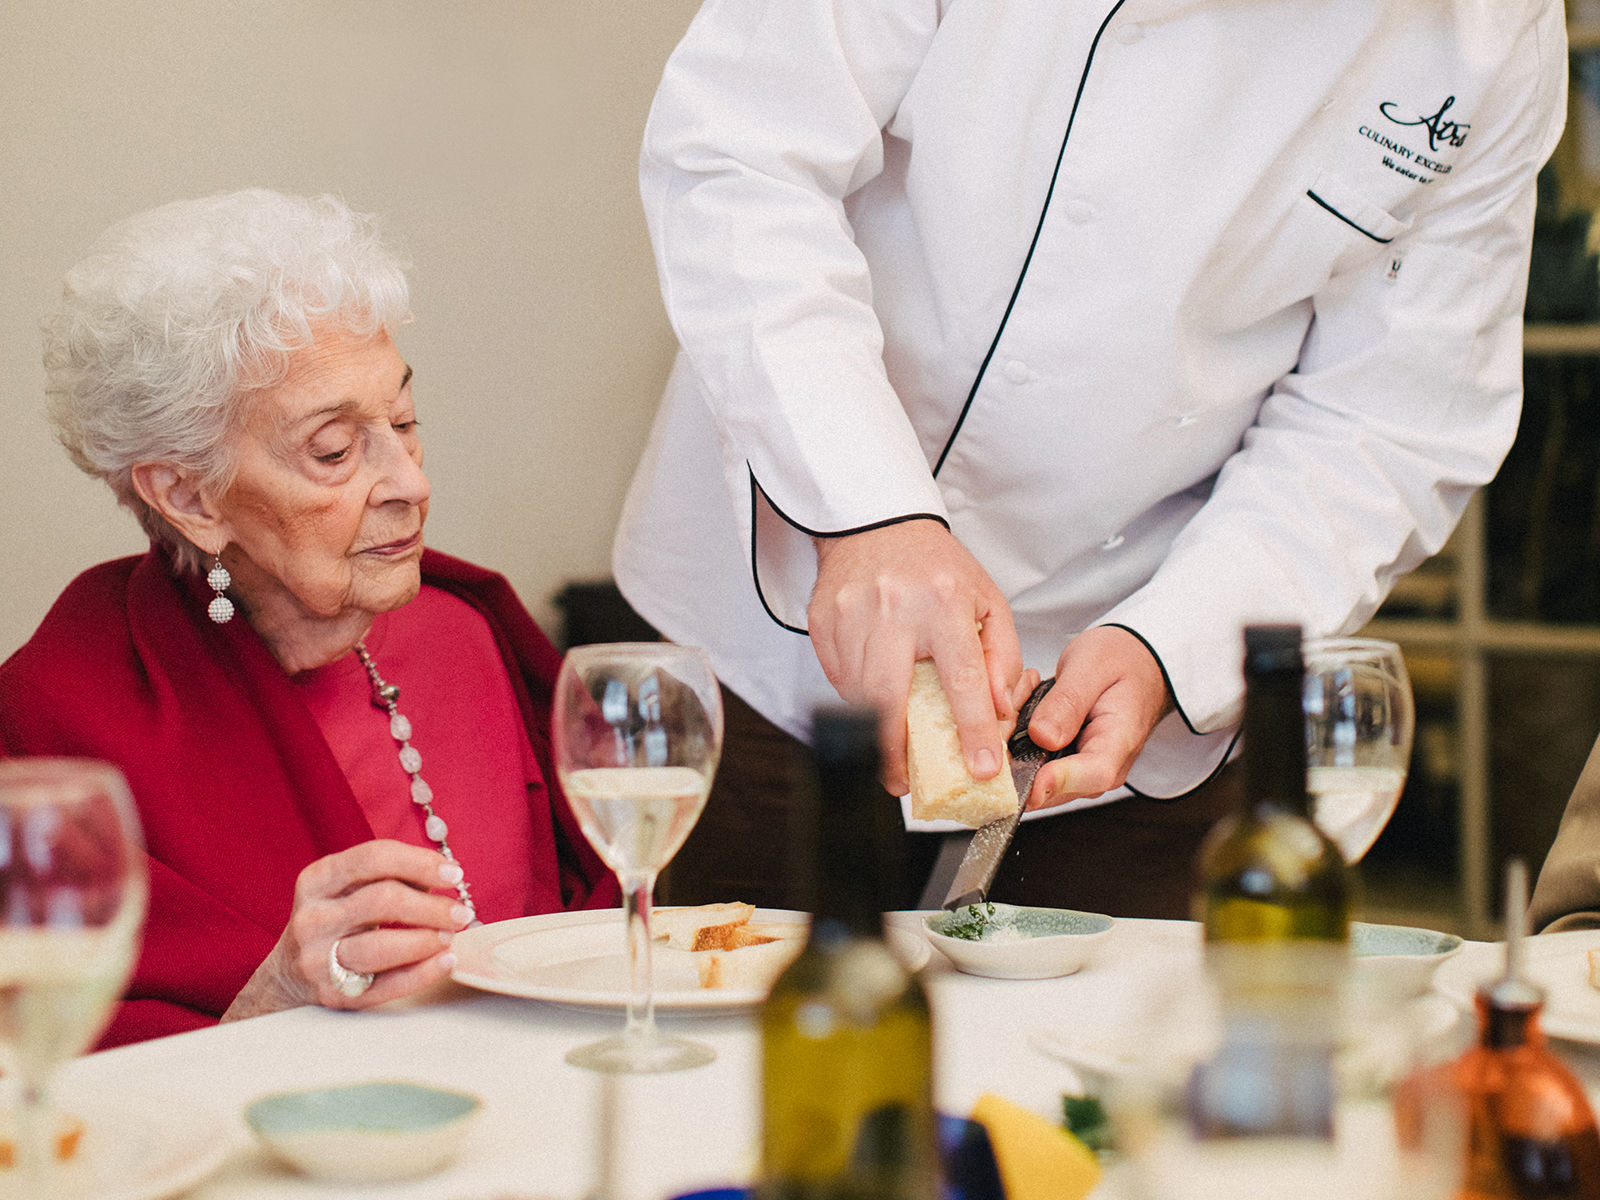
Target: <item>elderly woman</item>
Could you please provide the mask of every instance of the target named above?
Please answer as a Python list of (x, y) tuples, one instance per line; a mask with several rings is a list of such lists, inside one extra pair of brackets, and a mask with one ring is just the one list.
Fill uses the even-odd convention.
[(101, 757), (124, 770), (140, 808), (149, 857), (151, 901), (141, 958), (103, 1046), (310, 1003), (358, 1009), (418, 991), (449, 974), (452, 935), (471, 923), (616, 902), (615, 883), (585, 842), (557, 785), (548, 750), (548, 706), (559, 657), (502, 577), (423, 547), (429, 501), (410, 369), (391, 337), (409, 313), (404, 270), (369, 222), (337, 202), (254, 190), (165, 206), (118, 224), (67, 277), (61, 309), (45, 320), (47, 384), (57, 434), (81, 469), (105, 481), (151, 537), (148, 554), (97, 565), (69, 584), (32, 639), (0, 668), (0, 754)]

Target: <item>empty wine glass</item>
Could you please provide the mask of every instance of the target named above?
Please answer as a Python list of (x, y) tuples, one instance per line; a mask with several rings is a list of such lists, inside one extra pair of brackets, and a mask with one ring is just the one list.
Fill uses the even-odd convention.
[(612, 643), (576, 647), (566, 655), (557, 682), (552, 729), (555, 761), (563, 787), (587, 839), (620, 879), (624, 895), (630, 987), (623, 1033), (571, 1051), (566, 1060), (578, 1066), (609, 1073), (655, 1073), (702, 1065), (715, 1057), (710, 1046), (660, 1034), (654, 1018), (649, 923), (656, 877), (680, 847), (702, 812), (720, 754), (723, 720), (719, 686), (703, 650), (665, 643)]
[(1393, 642), (1375, 638), (1345, 637), (1307, 640), (1303, 648), (1306, 669), (1304, 703), (1307, 725), (1308, 781), (1316, 824), (1338, 844), (1347, 862), (1355, 863), (1365, 855), (1395, 810), (1407, 777), (1414, 730), (1414, 704), (1410, 682), (1399, 646)]
[(102, 1030), (130, 972), (146, 904), (147, 886), (141, 837), (127, 785), (119, 771), (105, 763), (79, 759), (21, 758), (0, 761), (0, 1051), (19, 1100), (17, 1182), (22, 1196), (56, 1195), (49, 1178), (55, 1170), (54, 1119), (49, 1100), (49, 1082), (60, 1063), (85, 1051)]

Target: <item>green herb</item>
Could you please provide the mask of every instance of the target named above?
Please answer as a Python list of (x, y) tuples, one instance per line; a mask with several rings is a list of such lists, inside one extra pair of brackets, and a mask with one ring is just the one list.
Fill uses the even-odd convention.
[(958, 910), (956, 915), (965, 914), (965, 919), (946, 926), (942, 931), (945, 936), (974, 941), (980, 940), (984, 930), (994, 916), (995, 908), (993, 902), (982, 905), (969, 905), (963, 910)]
[(1100, 1100), (1093, 1096), (1073, 1096), (1063, 1095), (1063, 1123), (1066, 1129), (1073, 1134), (1098, 1156), (1112, 1148), (1112, 1132), (1109, 1119)]

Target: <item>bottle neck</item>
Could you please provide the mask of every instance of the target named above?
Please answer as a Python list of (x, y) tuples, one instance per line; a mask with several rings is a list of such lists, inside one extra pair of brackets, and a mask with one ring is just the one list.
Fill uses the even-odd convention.
[(879, 764), (874, 721), (863, 716), (860, 724), (818, 746), (810, 854), (802, 853), (802, 860), (812, 863), (806, 890), (817, 931), (877, 937), (882, 935), (882, 912), (889, 906), (898, 872), (898, 806), (879, 784)]
[(1539, 1018), (1544, 1003), (1539, 995), (1518, 981), (1501, 980), (1479, 990), (1474, 999), (1478, 1017), (1481, 1046), (1492, 1049), (1508, 1049), (1524, 1046), (1541, 1047), (1544, 1040)]
[(880, 937), (885, 900), (883, 881), (885, 863), (879, 849), (884, 844), (872, 819), (872, 800), (884, 804), (884, 796), (868, 797), (846, 791), (820, 805), (816, 863), (811, 911), (819, 933)]
[(1303, 671), (1287, 668), (1248, 675), (1242, 731), (1243, 743), (1243, 800), (1247, 811), (1274, 809), (1305, 817), (1310, 816), (1310, 802), (1306, 787), (1306, 730), (1302, 696)]

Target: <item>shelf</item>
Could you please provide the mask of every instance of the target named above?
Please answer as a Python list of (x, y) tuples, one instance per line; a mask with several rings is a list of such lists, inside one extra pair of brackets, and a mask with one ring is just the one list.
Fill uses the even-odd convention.
[(1372, 619), (1363, 632), (1372, 636), (1386, 638), (1419, 650), (1453, 650), (1468, 646), (1489, 654), (1562, 654), (1600, 657), (1600, 627), (1583, 625), (1556, 625), (1534, 622), (1482, 621), (1474, 631), (1469, 631), (1461, 622), (1447, 619), (1394, 617)]
[(1523, 352), (1527, 356), (1600, 355), (1600, 323), (1531, 323), (1524, 326)]

